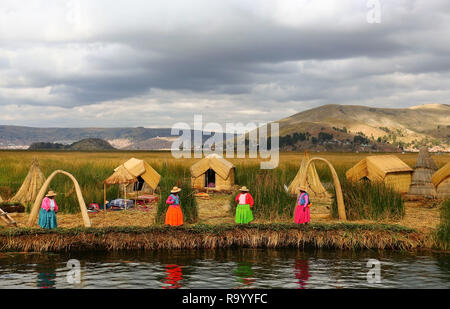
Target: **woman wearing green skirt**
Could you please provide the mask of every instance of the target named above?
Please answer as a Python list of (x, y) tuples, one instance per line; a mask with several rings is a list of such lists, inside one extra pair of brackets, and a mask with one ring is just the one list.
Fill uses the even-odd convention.
[(251, 208), (253, 207), (254, 201), (248, 189), (244, 186), (240, 189), (241, 193), (235, 199), (238, 203), (237, 207), (236, 212), (235, 222), (239, 224), (247, 224), (253, 221), (253, 216)]

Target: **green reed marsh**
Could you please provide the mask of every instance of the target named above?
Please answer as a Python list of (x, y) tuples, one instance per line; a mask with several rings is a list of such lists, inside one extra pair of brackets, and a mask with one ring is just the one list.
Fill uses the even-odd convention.
[(450, 248), (450, 199), (448, 199), (442, 203), (440, 210), (440, 225), (438, 226), (437, 233), (437, 239), (438, 247), (444, 250), (449, 250)]
[[(346, 211), (347, 219), (349, 220), (368, 219), (377, 220), (389, 218), (392, 219), (402, 219), (405, 213), (404, 203), (401, 194), (396, 191), (391, 187), (379, 182), (380, 183), (366, 181), (354, 182), (347, 181), (344, 177), (340, 177)], [(334, 218), (338, 218), (337, 206), (335, 193), (333, 193), (333, 200), (331, 212)]]

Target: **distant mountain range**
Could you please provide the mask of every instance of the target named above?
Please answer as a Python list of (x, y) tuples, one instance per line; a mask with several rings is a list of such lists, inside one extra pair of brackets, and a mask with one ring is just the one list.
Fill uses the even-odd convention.
[[(78, 143), (82, 141), (82, 148), (90, 148), (85, 150), (93, 150), (92, 148), (100, 148), (97, 150), (106, 150), (106, 146), (95, 140), (103, 140), (116, 149), (125, 150), (167, 150), (171, 149), (172, 143), (179, 137), (176, 135), (171, 135), (172, 128), (145, 128), (141, 127), (135, 128), (40, 128), (17, 126), (8, 126), (0, 125), (0, 149), (26, 149), (35, 150), (39, 149), (70, 150), (76, 150)], [(204, 142), (211, 136), (204, 134), (202, 140)], [(191, 138), (194, 138), (195, 131), (191, 130)], [(234, 136), (230, 134), (223, 138), (231, 138)]]
[[(280, 128), (280, 145), (283, 150), (293, 150), (300, 151), (306, 149), (321, 151), (414, 151), (423, 145), (427, 145), (435, 151), (450, 151), (450, 105), (438, 104), (430, 104), (406, 108), (376, 108), (363, 106), (341, 105), (326, 105), (296, 114), (278, 121)], [(173, 142), (178, 136), (172, 136), (170, 128), (39, 128), (17, 126), (0, 126), (0, 148), (20, 148), (27, 149), (31, 144), (39, 142), (69, 145), (81, 140), (94, 138), (104, 140), (117, 149), (142, 150), (149, 150), (170, 149)], [(202, 136), (205, 141), (210, 136)]]
[(145, 128), (141, 127), (133, 128), (38, 128), (18, 126), (0, 126), (0, 147), (5, 148), (26, 148), (33, 143), (40, 142), (48, 142), (66, 144), (71, 144), (80, 140), (90, 138), (99, 138), (107, 141), (113, 146), (117, 148), (125, 148), (132, 144), (153, 138), (160, 137), (166, 137), (170, 136), (171, 128)]

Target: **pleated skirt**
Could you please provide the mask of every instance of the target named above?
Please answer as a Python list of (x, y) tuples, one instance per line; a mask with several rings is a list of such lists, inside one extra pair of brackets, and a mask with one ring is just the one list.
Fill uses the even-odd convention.
[(168, 209), (166, 213), (165, 224), (173, 226), (178, 226), (183, 225), (183, 216), (182, 211), (180, 206), (172, 206), (172, 205), (168, 207)]
[(239, 224), (247, 224), (254, 220), (253, 215), (249, 204), (245, 204), (247, 205), (238, 205), (236, 211), (235, 222)]
[(310, 208), (308, 207), (304, 207), (300, 205), (297, 205), (295, 210), (295, 214), (294, 217), (295, 223), (300, 224), (309, 223), (310, 221)]
[(53, 229), (57, 227), (57, 220), (56, 216), (55, 211), (46, 211), (45, 209), (41, 208), (39, 215), (38, 223), (41, 228), (48, 229)]

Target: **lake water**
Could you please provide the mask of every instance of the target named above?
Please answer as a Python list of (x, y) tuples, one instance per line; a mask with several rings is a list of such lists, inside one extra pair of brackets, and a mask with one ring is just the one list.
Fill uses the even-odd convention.
[[(450, 288), (450, 255), (442, 253), (404, 253), (388, 251), (355, 251), (276, 249), (222, 249), (218, 250), (182, 250), (115, 253), (31, 254), (15, 253), (0, 253), (0, 288), (139, 288), (284, 288), (288, 289), (311, 288)], [(380, 283), (369, 283), (367, 279), (368, 268), (367, 263), (371, 258), (380, 261)], [(69, 282), (67, 263), (71, 258), (79, 261), (80, 284)]]

